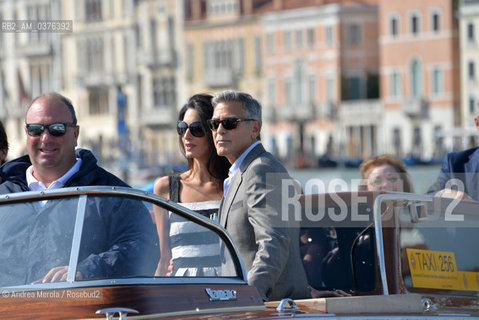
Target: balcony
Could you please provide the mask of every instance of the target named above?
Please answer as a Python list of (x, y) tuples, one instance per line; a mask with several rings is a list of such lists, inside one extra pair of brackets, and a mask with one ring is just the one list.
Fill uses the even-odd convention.
[(176, 124), (177, 118), (177, 111), (175, 107), (165, 106), (157, 106), (159, 107), (150, 108), (146, 110), (141, 113), (140, 118), (141, 124), (152, 127), (169, 126), (174, 123)]
[(276, 109), (277, 120), (297, 121), (301, 121), (314, 120), (316, 112), (315, 111), (314, 104), (305, 103), (305, 104), (284, 105)]
[(177, 62), (177, 58), (175, 50), (170, 48), (162, 50), (155, 50), (157, 49), (151, 50), (139, 49), (137, 56), (137, 63), (152, 68), (154, 67), (167, 66), (175, 67)]
[(479, 0), (463, 0), (460, 2), (459, 11), (458, 9), (460, 16), (468, 16), (475, 15), (479, 13)]
[(383, 111), (383, 106), (380, 100), (359, 100), (353, 101), (342, 102), (339, 107), (339, 118), (342, 123), (346, 125), (350, 123), (353, 124), (367, 124), (376, 123), (380, 121), (382, 117)]
[(319, 104), (318, 109), (318, 116), (325, 118), (334, 119), (336, 119), (337, 115), (337, 111), (333, 102), (331, 102), (327, 101), (329, 102), (324, 102)]
[(461, 6), (479, 6), (479, 0), (462, 0), (461, 2)]
[(404, 113), (411, 117), (422, 117), (426, 115), (428, 107), (428, 102), (426, 99), (422, 98), (406, 98), (402, 103), (402, 109)]
[(115, 74), (105, 72), (101, 70), (93, 71), (84, 70), (80, 70), (77, 74), (76, 79), (81, 83), (86, 86), (99, 86), (103, 85), (107, 86), (111, 86), (115, 85), (115, 81), (117, 78)]
[(274, 105), (264, 105), (262, 109), (262, 114), (263, 120), (267, 121), (274, 122), (277, 120), (277, 113), (276, 109)]
[(53, 55), (53, 51), (52, 44), (47, 42), (43, 43), (38, 42), (34, 42), (34, 46), (31, 43), (19, 45), (18, 50), (19, 54), (23, 56), (30, 57), (36, 57), (49, 56)]
[(207, 86), (212, 87), (236, 87), (235, 84), (236, 79), (235, 78), (235, 72), (230, 69), (214, 69), (210, 70), (206, 70), (204, 74), (204, 81)]

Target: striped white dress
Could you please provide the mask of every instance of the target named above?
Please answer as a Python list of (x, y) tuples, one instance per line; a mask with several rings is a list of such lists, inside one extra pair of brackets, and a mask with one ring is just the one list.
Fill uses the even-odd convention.
[[(172, 252), (173, 266), (172, 276), (194, 277), (209, 276), (221, 276), (221, 271), (220, 248), (219, 237), (216, 233), (193, 222), (187, 220), (174, 214), (170, 213), (170, 244)], [(209, 218), (215, 218), (218, 212), (220, 201), (205, 201), (207, 202), (184, 203), (179, 203), (183, 206)]]

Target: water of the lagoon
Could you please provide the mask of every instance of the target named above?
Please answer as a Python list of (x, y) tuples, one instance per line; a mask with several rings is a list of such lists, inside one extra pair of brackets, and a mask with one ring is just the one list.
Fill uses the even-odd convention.
[[(305, 193), (313, 193), (339, 191), (356, 191), (359, 182), (360, 176), (358, 168), (338, 168), (304, 169), (290, 169), (289, 172), (291, 176), (300, 182)], [(411, 166), (407, 167), (412, 182), (413, 182), (416, 193), (421, 194), (425, 193), (429, 187), (434, 183), (441, 167), (437, 165), (422, 166)], [(141, 182), (132, 183), (133, 187), (141, 189), (145, 189), (152, 188), (153, 181), (143, 181)], [(307, 192), (308, 182), (310, 187), (314, 186), (313, 192)]]

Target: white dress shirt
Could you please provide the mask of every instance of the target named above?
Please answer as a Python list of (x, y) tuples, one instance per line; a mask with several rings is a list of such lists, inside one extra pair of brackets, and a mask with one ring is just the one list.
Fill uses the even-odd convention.
[(257, 141), (254, 143), (244, 151), (238, 159), (233, 163), (229, 169), (228, 176), (229, 177), (224, 180), (224, 196), (226, 196), (229, 186), (234, 176), (238, 170), (242, 162), (249, 152), (257, 145), (261, 143), (260, 141)]
[[(33, 165), (27, 168), (26, 173), (27, 185), (31, 191), (39, 191), (49, 189), (49, 190), (54, 189), (62, 188), (68, 180), (70, 178), (80, 170), (82, 160), (79, 158), (77, 158), (75, 163), (63, 176), (56, 180), (51, 183), (48, 188), (40, 181), (36, 179), (33, 175)], [(40, 202), (42, 206), (48, 201), (45, 200)]]

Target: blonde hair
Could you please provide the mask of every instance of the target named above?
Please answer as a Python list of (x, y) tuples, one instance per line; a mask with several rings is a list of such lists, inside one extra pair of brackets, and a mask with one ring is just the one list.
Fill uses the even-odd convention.
[(385, 154), (367, 160), (363, 162), (360, 166), (360, 173), (363, 180), (360, 184), (358, 188), (359, 190), (364, 191), (368, 190), (367, 187), (367, 180), (371, 171), (375, 168), (384, 165), (389, 165), (393, 167), (400, 175), (401, 179), (403, 182), (403, 192), (414, 193), (414, 188), (411, 182), (407, 171), (404, 162), (397, 158), (393, 156)]

